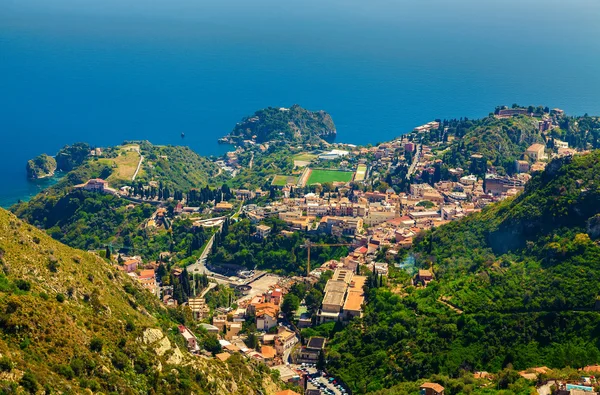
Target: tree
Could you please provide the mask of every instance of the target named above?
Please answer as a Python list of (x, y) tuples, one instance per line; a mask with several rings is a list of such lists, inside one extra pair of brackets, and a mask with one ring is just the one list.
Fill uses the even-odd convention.
[(110, 247), (108, 246), (106, 246), (106, 255), (105, 253), (106, 259), (110, 260), (111, 258), (111, 254)]
[(281, 310), (287, 317), (291, 317), (294, 312), (299, 309), (300, 302), (299, 298), (294, 294), (290, 293), (288, 293), (284, 298), (283, 302), (281, 306)]

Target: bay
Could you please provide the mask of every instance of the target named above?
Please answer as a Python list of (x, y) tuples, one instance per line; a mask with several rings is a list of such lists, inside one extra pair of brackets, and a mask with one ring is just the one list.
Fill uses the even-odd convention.
[(332, 115), (338, 130), (338, 141), (363, 144), (389, 140), (435, 118), (476, 117), (486, 116), (496, 105), (518, 103), (559, 107), (571, 114), (600, 114), (600, 40), (600, 3), (594, 0), (550, 1), (401, 0), (247, 1), (139, 0), (121, 1), (41, 0), (1, 0), (0, 11), (0, 206), (6, 207), (37, 192), (47, 184), (26, 181), (25, 161), (43, 152), (53, 155), (62, 145), (83, 141), (100, 146), (119, 144), (123, 140), (146, 139), (156, 144), (184, 144), (204, 155), (221, 155), (229, 147), (217, 145), (217, 138), (227, 133), (240, 118), (266, 106), (288, 107), (295, 103), (312, 110), (324, 109)]

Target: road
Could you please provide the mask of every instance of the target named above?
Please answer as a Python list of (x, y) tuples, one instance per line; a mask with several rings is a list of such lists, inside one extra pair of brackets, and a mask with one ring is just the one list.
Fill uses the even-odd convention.
[(144, 156), (140, 154), (142, 153), (138, 147), (136, 150), (140, 155), (140, 159), (137, 167), (135, 172), (132, 177), (132, 181), (135, 181), (135, 179), (141, 167), (142, 163), (144, 159)]
[(420, 160), (421, 150), (421, 144), (417, 144), (414, 157), (413, 156), (413, 161), (410, 166), (408, 172), (406, 176), (407, 179), (411, 179), (410, 178), (414, 172)]

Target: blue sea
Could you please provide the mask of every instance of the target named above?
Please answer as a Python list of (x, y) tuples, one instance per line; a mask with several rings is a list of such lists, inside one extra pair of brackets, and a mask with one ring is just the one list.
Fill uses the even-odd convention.
[(513, 0), (497, 1), (465, 0), (307, 0), (301, 1), (249, 0), (0, 0), (0, 206), (6, 207), (37, 192), (50, 182), (31, 183), (26, 180), (25, 160), (44, 152), (53, 155), (63, 145), (83, 140), (98, 146), (115, 145), (127, 139), (147, 139), (157, 144), (184, 144), (204, 155), (221, 154), (228, 148), (217, 144), (217, 138), (230, 131), (238, 120), (262, 107), (300, 105), (313, 110), (324, 109), (332, 115), (338, 129), (338, 141), (363, 144), (389, 140), (435, 118), (476, 117), (486, 116), (496, 105), (518, 103), (560, 107), (572, 114), (600, 114), (600, 3), (596, 0)]

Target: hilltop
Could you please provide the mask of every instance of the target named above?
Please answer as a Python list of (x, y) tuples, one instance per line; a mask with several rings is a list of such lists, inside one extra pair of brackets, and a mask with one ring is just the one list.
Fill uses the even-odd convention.
[[(225, 363), (189, 355), (176, 331), (177, 322), (172, 317), (172, 311), (162, 307), (157, 299), (102, 259), (94, 255), (65, 246), (0, 208), (0, 322), (0, 385), (3, 391), (13, 392), (19, 387), (32, 393), (42, 388), (49, 391), (82, 393), (86, 391), (123, 394), (146, 393), (241, 393), (250, 394), (275, 392), (276, 388), (263, 367), (250, 365), (239, 358), (232, 357)], [(206, 336), (199, 332), (200, 340)]]
[[(501, 167), (510, 171), (514, 166), (514, 161), (521, 158), (527, 147), (534, 143), (544, 142), (544, 138), (539, 130), (537, 119), (523, 115), (501, 119), (490, 116), (477, 121), (465, 121), (454, 131), (459, 139), (452, 144), (449, 151), (444, 154), (443, 158), (445, 163), (451, 166), (469, 169), (469, 163), (472, 154), (479, 154), (483, 156), (484, 160), (489, 161), (493, 166)], [(461, 131), (461, 127), (466, 126), (466, 130)]]
[(223, 139), (228, 142), (235, 143), (245, 140), (251, 140), (257, 143), (261, 143), (274, 140), (282, 140), (299, 142), (314, 141), (335, 136), (336, 132), (335, 126), (330, 115), (324, 111), (309, 111), (296, 104), (289, 108), (277, 108), (269, 107), (255, 112), (252, 116), (246, 117), (235, 126), (230, 134)]

